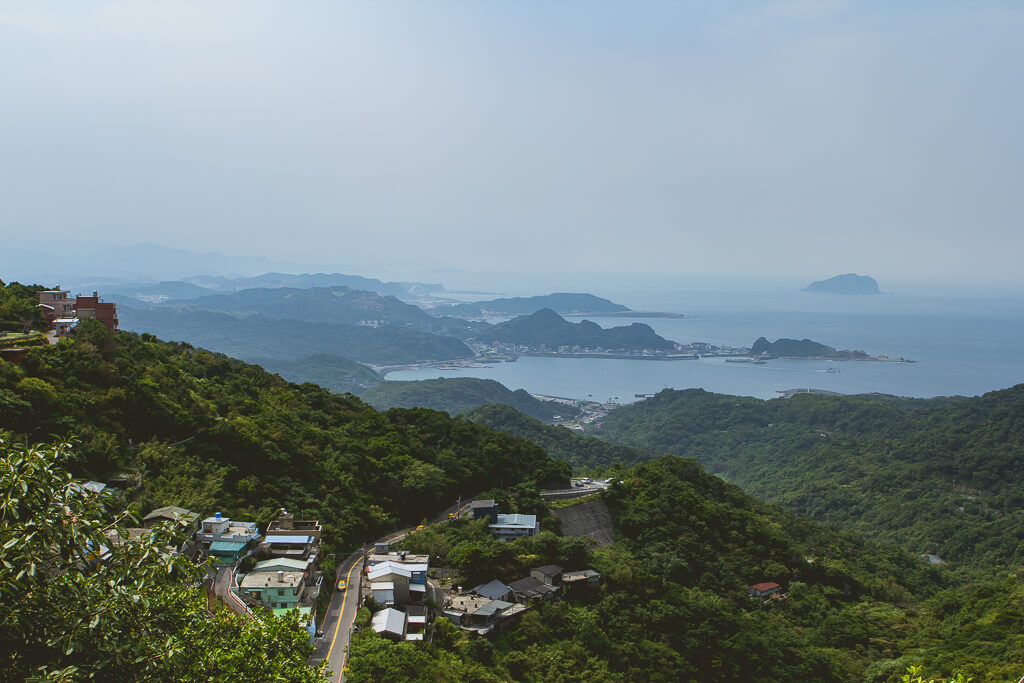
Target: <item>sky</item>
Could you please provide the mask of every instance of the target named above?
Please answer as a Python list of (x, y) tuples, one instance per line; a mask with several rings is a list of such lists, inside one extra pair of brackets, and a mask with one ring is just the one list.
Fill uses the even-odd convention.
[(1022, 216), (1024, 168), (1024, 5), (1018, 2), (850, 2), (842, 0), (782, 0), (775, 2), (604, 2), (564, 0), (371, 2), (227, 0), (6, 2), (0, 5), (0, 240), (11, 249), (45, 246), (70, 257), (76, 244), (159, 244), (179, 249), (348, 267), (366, 274), (443, 273), (445, 269), (504, 272), (702, 274), (823, 278), (848, 271), (892, 278), (1024, 284)]

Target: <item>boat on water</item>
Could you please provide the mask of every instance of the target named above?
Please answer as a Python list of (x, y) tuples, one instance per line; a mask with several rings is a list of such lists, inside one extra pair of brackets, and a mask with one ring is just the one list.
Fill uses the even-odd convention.
[(830, 367), (826, 369), (826, 373), (836, 374), (840, 373), (840, 370), (834, 367)]
[(766, 361), (754, 358), (728, 358), (724, 361), (727, 363), (758, 364), (766, 364)]

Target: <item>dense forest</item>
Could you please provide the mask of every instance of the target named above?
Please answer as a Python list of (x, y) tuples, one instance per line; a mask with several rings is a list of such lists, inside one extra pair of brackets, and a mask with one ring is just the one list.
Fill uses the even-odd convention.
[(464, 413), (488, 404), (498, 404), (512, 407), (524, 414), (537, 419), (549, 421), (558, 416), (566, 418), (576, 415), (578, 411), (570, 406), (536, 399), (523, 389), (512, 391), (494, 380), (466, 377), (414, 381), (388, 381), (360, 393), (360, 398), (374, 407), (381, 410), (393, 407), (423, 407), (447, 412), (453, 415)]
[(367, 366), (332, 354), (318, 353), (295, 359), (257, 358), (247, 358), (248, 361), (297, 384), (314, 383), (322, 387), (338, 393), (359, 393), (382, 382), (385, 378)]
[(483, 406), (468, 412), (465, 417), (478, 424), (528, 440), (540, 446), (553, 457), (566, 461), (578, 472), (602, 472), (617, 464), (634, 464), (653, 458), (655, 454), (630, 446), (626, 446), (582, 434), (564, 427), (546, 424), (523, 413), (508, 405), (492, 404)]
[(899, 399), (891, 397), (801, 395), (769, 401), (712, 394), (699, 390), (663, 391), (654, 398), (615, 410), (607, 416), (599, 435), (616, 443), (698, 459), (704, 467), (736, 483), (756, 497), (779, 504), (816, 520), (837, 524), (898, 545), (916, 553), (933, 553), (956, 565), (978, 570), (1021, 564), (1024, 560), (1024, 393), (1023, 385), (975, 398), (957, 399)]

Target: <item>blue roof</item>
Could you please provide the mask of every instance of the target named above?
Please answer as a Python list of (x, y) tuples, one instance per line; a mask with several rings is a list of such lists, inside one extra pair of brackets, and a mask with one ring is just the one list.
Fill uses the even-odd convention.
[(306, 544), (312, 542), (312, 537), (304, 535), (267, 535), (264, 542), (271, 544), (277, 543), (290, 544)]

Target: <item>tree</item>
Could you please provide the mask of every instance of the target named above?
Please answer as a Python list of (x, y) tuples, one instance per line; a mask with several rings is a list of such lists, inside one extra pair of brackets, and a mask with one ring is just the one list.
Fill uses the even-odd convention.
[(25, 448), (0, 439), (0, 578), (0, 666), (11, 680), (76, 680), (88, 678), (113, 681), (248, 680), (317, 681), (320, 674), (304, 662), (311, 649), (295, 615), (278, 619), (269, 614), (250, 621), (222, 611), (211, 614), (207, 609), (200, 568), (174, 551), (184, 541), (179, 529), (169, 524), (131, 540), (125, 525), (134, 518), (113, 496), (93, 493), (74, 481), (62, 466), (71, 448), (69, 444)]

